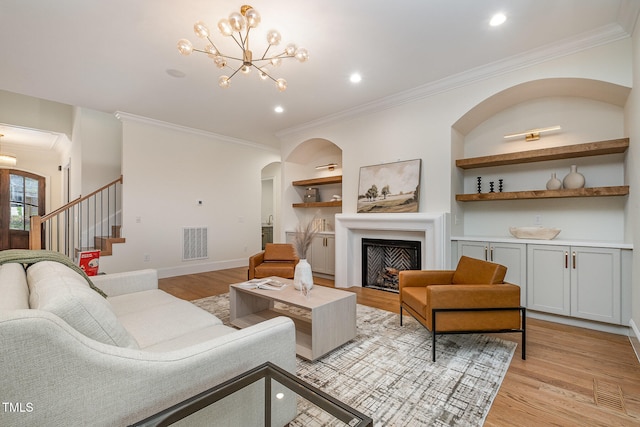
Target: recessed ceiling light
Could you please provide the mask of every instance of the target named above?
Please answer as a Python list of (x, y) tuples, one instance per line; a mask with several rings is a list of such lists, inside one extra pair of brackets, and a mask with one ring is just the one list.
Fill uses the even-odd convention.
[(497, 13), (491, 18), (490, 22), (490, 26), (498, 26), (503, 24), (506, 20), (506, 16), (502, 13)]
[(358, 83), (362, 80), (362, 76), (358, 73), (352, 73), (350, 77), (350, 81), (353, 83)]
[(278, 113), (282, 113), (284, 110), (282, 106), (276, 106), (274, 109), (275, 112)]

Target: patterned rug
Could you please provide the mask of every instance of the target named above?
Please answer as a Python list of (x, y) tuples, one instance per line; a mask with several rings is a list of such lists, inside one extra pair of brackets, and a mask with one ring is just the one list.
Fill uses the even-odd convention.
[[(436, 363), (431, 362), (431, 334), (409, 315), (404, 316), (404, 326), (400, 327), (398, 314), (357, 304), (357, 335), (354, 340), (313, 362), (297, 358), (297, 376), (373, 418), (375, 426), (479, 426), (483, 424), (514, 354), (516, 343), (480, 334), (438, 336), (436, 344)], [(299, 416), (289, 425), (308, 427), (345, 424), (323, 421), (321, 412), (311, 405), (299, 404)], [(228, 294), (192, 301), (198, 306), (214, 314), (227, 324), (229, 319), (229, 305)]]

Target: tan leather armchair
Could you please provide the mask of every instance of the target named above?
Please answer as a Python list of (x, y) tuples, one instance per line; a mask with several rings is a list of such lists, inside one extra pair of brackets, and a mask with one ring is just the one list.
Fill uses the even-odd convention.
[(248, 279), (269, 277), (274, 276), (293, 279), (295, 268), (300, 259), (295, 255), (293, 245), (284, 243), (266, 243), (264, 251), (250, 257), (249, 262)]
[(462, 256), (455, 270), (407, 270), (399, 272), (400, 325), (404, 309), (432, 333), (432, 360), (435, 361), (435, 339), (437, 334), (464, 333), (522, 332), (522, 359), (526, 359), (525, 347), (526, 335), (526, 309), (520, 306), (520, 287), (503, 281), (507, 270), (504, 266), (490, 262)]

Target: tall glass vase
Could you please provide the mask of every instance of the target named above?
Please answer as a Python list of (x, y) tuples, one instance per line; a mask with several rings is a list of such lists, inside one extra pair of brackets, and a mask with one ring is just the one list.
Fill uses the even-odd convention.
[(310, 291), (313, 286), (313, 279), (311, 267), (306, 259), (300, 259), (295, 269), (294, 274), (294, 285), (295, 289), (300, 290), (304, 295), (308, 297)]

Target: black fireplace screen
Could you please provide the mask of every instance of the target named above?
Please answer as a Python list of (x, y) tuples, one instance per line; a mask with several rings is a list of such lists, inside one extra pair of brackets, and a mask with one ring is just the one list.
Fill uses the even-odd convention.
[(381, 239), (374, 239), (362, 238), (362, 286), (394, 292), (399, 292), (398, 279), (398, 272), (404, 270), (417, 270), (421, 269), (421, 241), (416, 241)]

